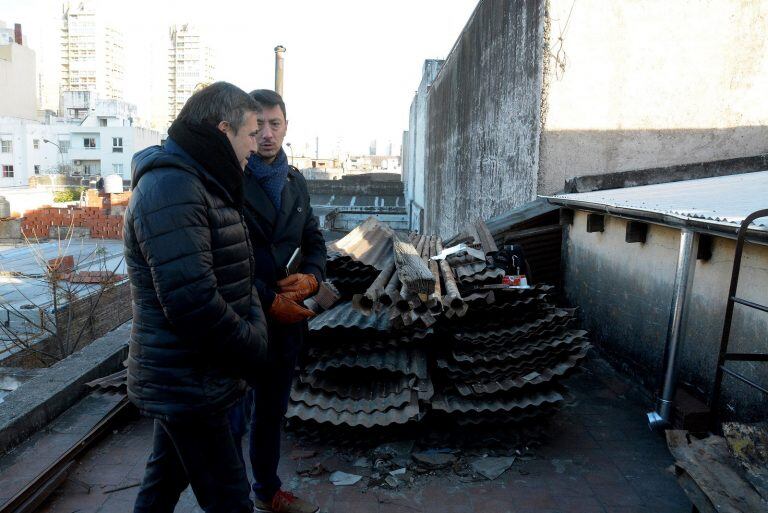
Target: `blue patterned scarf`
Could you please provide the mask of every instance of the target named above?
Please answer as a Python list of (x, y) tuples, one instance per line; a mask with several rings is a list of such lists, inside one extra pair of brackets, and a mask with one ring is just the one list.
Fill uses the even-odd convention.
[(281, 148), (274, 161), (270, 164), (265, 163), (259, 155), (253, 155), (249, 158), (248, 167), (263, 189), (278, 210), (281, 208), (281, 196), (288, 175), (289, 167), (287, 156), (283, 149)]

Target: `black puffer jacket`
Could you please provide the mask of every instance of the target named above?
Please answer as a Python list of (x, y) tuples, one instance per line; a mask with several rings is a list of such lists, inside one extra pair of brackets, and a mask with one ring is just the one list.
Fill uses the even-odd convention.
[(151, 147), (137, 154), (133, 161), (133, 194), (125, 215), (124, 242), (133, 302), (133, 322), (128, 361), (128, 393), (131, 400), (147, 415), (167, 419), (220, 412), (230, 407), (241, 395), (246, 380), (258, 373), (266, 355), (266, 327), (257, 292), (252, 286), (253, 265), (246, 227), (241, 214), (230, 202), (230, 196), (217, 180), (169, 139), (165, 148)]

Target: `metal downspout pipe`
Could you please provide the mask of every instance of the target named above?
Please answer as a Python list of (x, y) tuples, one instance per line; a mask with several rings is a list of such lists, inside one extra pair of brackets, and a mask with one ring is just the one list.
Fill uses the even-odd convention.
[(680, 245), (667, 336), (665, 353), (666, 357), (663, 391), (656, 410), (647, 414), (650, 429), (665, 429), (671, 425), (674, 411), (674, 400), (677, 382), (677, 359), (682, 338), (686, 311), (687, 299), (692, 286), (695, 268), (698, 242), (698, 237), (692, 230), (685, 228), (681, 230)]

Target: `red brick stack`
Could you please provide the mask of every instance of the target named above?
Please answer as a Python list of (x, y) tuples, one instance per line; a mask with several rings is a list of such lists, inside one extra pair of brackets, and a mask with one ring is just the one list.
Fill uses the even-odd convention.
[(131, 192), (116, 193), (110, 194), (111, 193), (100, 192), (96, 189), (88, 189), (86, 192), (86, 207), (106, 208), (106, 209), (117, 206), (126, 206), (130, 200)]
[(91, 238), (111, 239), (122, 240), (123, 220), (122, 215), (111, 215), (101, 208), (93, 207), (79, 207), (57, 208), (46, 206), (39, 209), (27, 212), (22, 221), (21, 228), (23, 235), (30, 239), (39, 238), (48, 238), (52, 227), (63, 227), (67, 230), (70, 226), (89, 229)]

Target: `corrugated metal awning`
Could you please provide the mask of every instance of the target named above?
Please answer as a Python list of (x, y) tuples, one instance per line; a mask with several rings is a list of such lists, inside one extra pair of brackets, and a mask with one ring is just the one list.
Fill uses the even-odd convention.
[[(654, 221), (675, 226), (697, 226), (731, 235), (737, 231), (740, 224), (750, 213), (768, 207), (768, 171), (757, 172), (718, 177), (581, 193), (560, 194), (546, 197), (551, 203), (567, 207), (597, 211)], [(763, 235), (768, 235), (768, 219), (762, 218), (753, 223), (751, 231)]]

